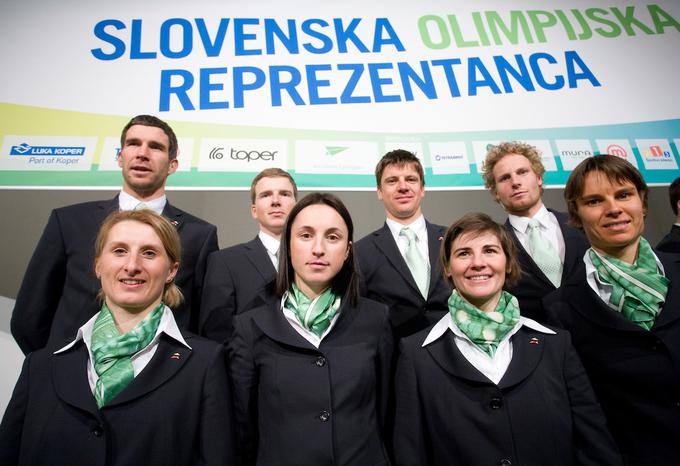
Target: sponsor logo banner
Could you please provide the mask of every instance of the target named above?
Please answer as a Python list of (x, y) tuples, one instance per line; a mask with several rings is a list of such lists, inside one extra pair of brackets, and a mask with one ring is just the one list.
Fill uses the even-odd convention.
[(569, 171), (573, 170), (579, 163), (589, 157), (593, 157), (594, 153), (589, 140), (581, 139), (583, 140), (557, 140), (556, 144), (559, 156), (564, 170)]
[(321, 174), (335, 174), (370, 175), (374, 174), (375, 166), (379, 159), (379, 152), (377, 143), (358, 141), (320, 141), (302, 140), (296, 142), (295, 150), (296, 154), (296, 164), (295, 169), (298, 173)]
[(30, 136), (8, 135), (4, 137), (2, 148), (0, 150), (0, 170), (37, 171), (86, 171), (90, 169), (97, 138), (90, 137)]
[(631, 146), (627, 140), (623, 139), (599, 139), (595, 141), (598, 148), (598, 154), (610, 154), (624, 159), (631, 163), (633, 166), (638, 167), (638, 164)]
[(636, 144), (644, 165), (647, 170), (656, 170), (677, 169), (678, 167), (669, 143), (667, 139), (636, 139)]
[(286, 170), (288, 166), (288, 159), (287, 140), (256, 140), (234, 139), (221, 139), (207, 138), (202, 140), (201, 147), (199, 152), (198, 171), (205, 171), (228, 172), (232, 171), (256, 173), (266, 168), (273, 167), (278, 167)]

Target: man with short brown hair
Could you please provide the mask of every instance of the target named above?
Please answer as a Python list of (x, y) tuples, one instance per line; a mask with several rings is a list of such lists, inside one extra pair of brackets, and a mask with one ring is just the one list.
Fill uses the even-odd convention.
[(278, 269), (278, 257), (279, 243), (287, 217), (297, 198), (297, 187), (295, 181), (288, 172), (278, 168), (267, 168), (256, 175), (251, 184), (251, 217), (258, 221), (259, 233), (253, 240), (217, 251), (209, 256), (199, 319), (199, 334), (225, 344), (231, 336), (233, 316), (258, 305), (272, 297), (274, 293), (273, 283)]

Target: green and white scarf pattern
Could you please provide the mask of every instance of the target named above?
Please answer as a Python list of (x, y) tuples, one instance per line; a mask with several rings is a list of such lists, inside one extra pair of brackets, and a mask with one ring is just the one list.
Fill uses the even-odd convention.
[(99, 408), (104, 406), (133, 381), (134, 377), (134, 372), (131, 361), (132, 356), (150, 344), (156, 333), (166, 305), (162, 303), (152, 311), (134, 328), (127, 333), (121, 334), (116, 326), (114, 319), (108, 307), (104, 304), (95, 321), (92, 334), (91, 349), (94, 359), (94, 365), (98, 378), (95, 388), (95, 398)]
[(520, 315), (518, 301), (514, 296), (507, 292), (503, 291), (495, 310), (491, 312), (485, 312), (472, 305), (461, 296), (455, 289), (448, 300), (449, 312), (455, 324), (471, 341), (491, 357), (493, 357), (500, 342), (515, 326), (519, 320)]
[(334, 294), (330, 288), (325, 289), (322, 293), (311, 301), (293, 282), (292, 287), (292, 291), (286, 294), (283, 305), (286, 309), (294, 313), (301, 325), (313, 333), (320, 338), (329, 326), (333, 318), (340, 307), (341, 297)]
[(664, 275), (659, 272), (654, 253), (650, 245), (644, 238), (640, 237), (638, 256), (634, 264), (629, 264), (621, 260), (608, 256), (601, 255), (591, 248), (589, 252), (589, 256), (597, 271), (598, 277), (602, 282), (612, 286), (610, 303), (627, 319), (647, 330), (651, 329), (660, 311), (661, 305), (665, 302), (670, 281)]

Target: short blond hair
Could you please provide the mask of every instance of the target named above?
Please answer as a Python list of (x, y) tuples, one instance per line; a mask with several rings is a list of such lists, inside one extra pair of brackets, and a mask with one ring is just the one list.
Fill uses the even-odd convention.
[(523, 156), (529, 160), (532, 169), (538, 178), (542, 179), (545, 172), (540, 153), (536, 147), (529, 144), (516, 141), (503, 142), (490, 148), (485, 157), (482, 175), (484, 180), (485, 186), (488, 189), (494, 194), (496, 193), (496, 182), (493, 174), (493, 170), (496, 164), (505, 156), (511, 154), (517, 154)]

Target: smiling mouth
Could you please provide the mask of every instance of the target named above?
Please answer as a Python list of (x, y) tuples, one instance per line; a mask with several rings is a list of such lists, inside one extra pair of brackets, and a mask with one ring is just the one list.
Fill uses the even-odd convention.
[(627, 226), (632, 222), (629, 220), (623, 220), (625, 221), (620, 221), (609, 223), (603, 225), (604, 228), (610, 230), (622, 230), (627, 228)]
[(119, 281), (125, 285), (129, 285), (134, 286), (144, 284), (145, 282), (144, 280), (136, 279), (120, 279)]
[(486, 274), (484, 275), (478, 275), (467, 277), (466, 278), (467, 280), (476, 281), (483, 281), (487, 280), (491, 278), (491, 275)]

